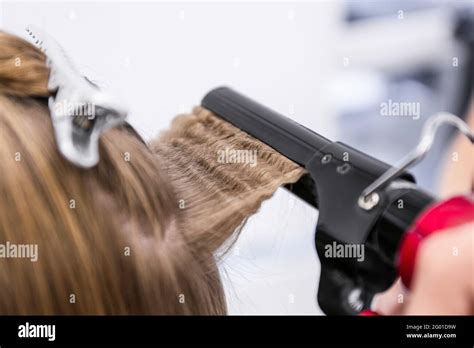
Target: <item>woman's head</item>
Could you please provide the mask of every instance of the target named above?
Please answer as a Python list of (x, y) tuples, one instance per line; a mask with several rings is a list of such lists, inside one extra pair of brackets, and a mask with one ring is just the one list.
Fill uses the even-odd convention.
[[(178, 208), (170, 182), (147, 147), (125, 129), (112, 129), (103, 136), (100, 149), (101, 161), (97, 167), (87, 170), (78, 169), (62, 158), (57, 150), (46, 101), (48, 74), (44, 55), (29, 43), (5, 33), (0, 34), (0, 244), (13, 246), (23, 244), (38, 246), (38, 259), (35, 263), (26, 258), (0, 257), (0, 310), (1, 314), (99, 313), (221, 313), (225, 310), (221, 291), (212, 270), (197, 264), (183, 237), (179, 232), (176, 212)], [(214, 286), (209, 285), (209, 277), (214, 278)]]
[[(280, 185), (298, 180), (302, 173), (301, 169), (272, 150), (202, 109), (197, 109), (195, 114), (179, 117), (170, 131), (154, 142), (150, 148), (125, 128), (111, 129), (102, 135), (100, 143), (100, 163), (92, 169), (80, 169), (65, 160), (57, 150), (47, 104), (49, 71), (45, 64), (45, 56), (36, 48), (22, 39), (0, 32), (0, 289), (0, 314), (222, 314), (226, 312), (224, 295), (215, 260), (215, 252), (232, 234)], [(254, 168), (218, 162), (216, 151), (227, 146), (255, 147), (258, 151), (259, 164)], [(36, 262), (26, 257), (13, 257), (9, 250), (26, 250), (26, 246), (37, 246), (38, 253)]]

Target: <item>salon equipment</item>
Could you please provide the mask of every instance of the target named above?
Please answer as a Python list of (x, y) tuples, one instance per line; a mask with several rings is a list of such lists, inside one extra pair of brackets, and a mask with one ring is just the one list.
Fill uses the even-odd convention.
[[(456, 127), (473, 142), (474, 134), (463, 121), (451, 114), (443, 113), (434, 116), (426, 123), (418, 146), (397, 165), (391, 166), (367, 155), (341, 142), (333, 142), (285, 117), (228, 88), (222, 87), (207, 93), (201, 104), (221, 118), (248, 133), (306, 169), (308, 173), (297, 183), (286, 188), (320, 211), (315, 234), (316, 249), (321, 262), (321, 273), (317, 299), (322, 310), (327, 314), (357, 314), (370, 306), (373, 296), (389, 287), (397, 277), (398, 250), (405, 233), (416, 220), (420, 213), (435, 202), (435, 197), (417, 187), (414, 177), (404, 170), (422, 159), (433, 143), (437, 129), (442, 125), (449, 124)], [(334, 257), (333, 253), (327, 253), (329, 247), (340, 245), (349, 251), (353, 247), (364, 247), (364, 259), (350, 257)], [(401, 266), (406, 261), (400, 260)]]
[(117, 98), (101, 90), (80, 74), (62, 48), (51, 36), (35, 26), (30, 26), (26, 29), (33, 43), (46, 54), (46, 62), (50, 70), (48, 89), (52, 94), (49, 98), (49, 108), (57, 144), (61, 154), (72, 163), (83, 168), (89, 168), (95, 166), (99, 161), (99, 137), (107, 129), (123, 124), (127, 114), (126, 109)]

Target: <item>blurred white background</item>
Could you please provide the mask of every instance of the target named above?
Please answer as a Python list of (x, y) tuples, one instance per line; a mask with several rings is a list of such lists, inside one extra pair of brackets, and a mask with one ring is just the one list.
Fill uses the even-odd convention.
[[(411, 30), (399, 20), (399, 6), (390, 10), (382, 25), (354, 30), (354, 40), (347, 37), (353, 31), (344, 24), (345, 4), (339, 1), (285, 2), (266, 1), (255, 3), (246, 2), (114, 1), (52, 1), (0, 1), (0, 29), (26, 37), (24, 28), (29, 24), (35, 24), (46, 30), (61, 43), (83, 73), (99, 85), (111, 89), (121, 96), (130, 107), (129, 121), (145, 138), (150, 139), (166, 128), (176, 114), (188, 111), (212, 88), (226, 84), (331, 139), (341, 139), (356, 147), (358, 137), (349, 131), (360, 128), (360, 121), (352, 122), (342, 118), (347, 127), (342, 131), (340, 113), (350, 108), (360, 110), (387, 96), (386, 79), (381, 72), (400, 62), (409, 64), (398, 68), (405, 72), (414, 64), (427, 64), (409, 52), (427, 52), (432, 60), (436, 52), (443, 51), (448, 63), (456, 50), (445, 35), (451, 16), (445, 11), (431, 11), (424, 20), (418, 20), (419, 31), (425, 38), (426, 46), (415, 40), (407, 41)], [(314, 245), (314, 234), (318, 212), (281, 189), (263, 205), (260, 212), (250, 219), (236, 244), (221, 266), (231, 314), (321, 314), (316, 299), (319, 266)], [(390, 160), (397, 159), (406, 149), (392, 153), (383, 146), (361, 140), (362, 147)], [(355, 65), (364, 69), (346, 71), (342, 80), (340, 71)], [(413, 124), (403, 123), (395, 127), (416, 130)], [(373, 45), (365, 34), (370, 33), (377, 39)], [(393, 50), (385, 51), (385, 45), (391, 42)], [(382, 142), (387, 133), (378, 132)], [(378, 2), (369, 2), (373, 9)], [(361, 131), (365, 136), (369, 127)], [(389, 28), (382, 34), (380, 28)], [(367, 71), (374, 64), (375, 70)]]

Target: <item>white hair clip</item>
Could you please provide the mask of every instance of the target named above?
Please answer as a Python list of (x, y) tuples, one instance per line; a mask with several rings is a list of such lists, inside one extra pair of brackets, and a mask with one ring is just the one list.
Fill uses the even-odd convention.
[(29, 26), (26, 30), (35, 45), (46, 54), (46, 63), (50, 69), (50, 74), (48, 84), (48, 90), (53, 94), (49, 98), (49, 107), (56, 140), (60, 153), (68, 160), (79, 167), (88, 168), (95, 166), (99, 161), (99, 140), (101, 133), (108, 129), (124, 123), (127, 115), (127, 110), (118, 100), (109, 94), (105, 93), (80, 74), (62, 48), (51, 36), (34, 26)]

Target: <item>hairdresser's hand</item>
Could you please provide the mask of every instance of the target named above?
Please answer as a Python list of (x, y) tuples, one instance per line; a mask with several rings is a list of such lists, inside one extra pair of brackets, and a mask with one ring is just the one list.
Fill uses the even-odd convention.
[(474, 315), (474, 223), (470, 222), (466, 224), (442, 231), (429, 237), (421, 244), (415, 267), (415, 272), (410, 292), (406, 290), (399, 279), (386, 291), (375, 296), (372, 305), (372, 309), (382, 315), (395, 315), (399, 314), (416, 315)]

